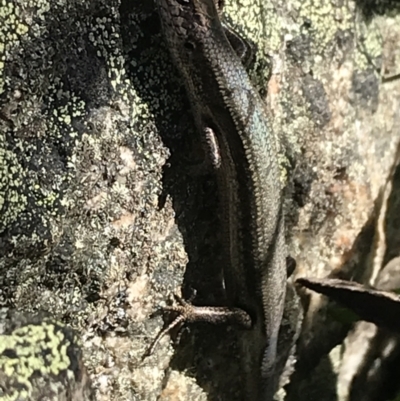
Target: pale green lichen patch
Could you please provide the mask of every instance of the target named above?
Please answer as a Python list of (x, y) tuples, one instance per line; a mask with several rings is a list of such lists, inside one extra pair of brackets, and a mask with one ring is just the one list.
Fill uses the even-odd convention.
[(74, 395), (81, 394), (83, 400), (89, 400), (91, 396), (91, 389), (81, 359), (81, 352), (77, 344), (77, 339), (73, 331), (57, 321), (38, 316), (34, 317), (10, 312), (10, 316), (5, 316), (0, 310), (1, 320), (0, 335), (0, 380), (1, 384), (0, 401), (31, 401), (42, 399), (65, 401), (74, 399)]
[(383, 43), (382, 38), (382, 34), (380, 31), (380, 27), (382, 24), (383, 17), (378, 16), (369, 22), (364, 21), (359, 18), (356, 26), (358, 37), (357, 50), (355, 53), (355, 61), (357, 66), (360, 70), (364, 70), (374, 68), (378, 74), (379, 73), (382, 53), (382, 47)]
[(0, 143), (3, 147), (0, 144), (0, 213), (2, 216), (0, 220), (0, 233), (10, 224), (14, 222), (20, 213), (25, 209), (27, 202), (27, 197), (20, 191), (24, 186), (24, 172), (14, 153), (6, 148), (5, 135), (0, 133)]
[[(0, 100), (0, 109), (6, 120), (0, 121), (5, 130), (0, 146), (6, 145), (6, 151), (2, 153), (1, 173), (8, 179), (1, 182), (1, 223), (0, 280), (2, 287), (0, 303), (11, 304), (22, 310), (42, 309), (71, 320), (73, 325), (94, 337), (96, 346), (92, 350), (90, 340), (86, 351), (91, 369), (108, 370), (102, 364), (112, 354), (124, 375), (112, 374), (113, 378), (106, 383), (109, 400), (126, 399), (132, 388), (128, 386), (131, 366), (120, 353), (120, 349), (101, 345), (101, 333), (134, 327), (135, 332), (143, 332), (144, 318), (154, 309), (151, 301), (143, 309), (143, 297), (149, 298), (150, 286), (146, 286), (135, 310), (142, 321), (129, 320), (126, 305), (115, 292), (117, 288), (123, 294), (130, 279), (145, 273), (150, 277), (156, 270), (161, 278), (157, 299), (162, 300), (177, 284), (171, 270), (181, 271), (187, 259), (181, 247), (182, 239), (173, 224), (173, 212), (169, 206), (160, 211), (156, 207), (162, 186), (161, 173), (169, 152), (162, 144), (156, 125), (175, 132), (170, 118), (182, 104), (176, 98), (182, 88), (170, 85), (169, 80), (173, 75), (166, 48), (159, 52), (161, 35), (142, 35), (145, 17), (139, 12), (126, 26), (133, 31), (122, 36), (118, 1), (32, 1), (13, 2), (22, 6), (29, 31), (7, 57), (2, 71), (6, 90)], [(138, 342), (134, 334), (129, 340), (129, 352), (136, 356), (148, 337), (143, 335)], [(25, 199), (24, 210), (20, 210), (7, 199)], [(52, 366), (64, 363), (65, 349), (61, 349)], [(111, 305), (105, 317), (100, 299), (108, 299)], [(156, 387), (156, 383), (146, 383), (145, 388)], [(16, 183), (15, 194), (11, 192), (12, 182)], [(20, 382), (27, 383), (25, 371)], [(45, 340), (50, 346), (53, 341), (47, 336)], [(37, 359), (32, 363), (39, 366), (41, 361)], [(5, 46), (0, 36), (0, 46)]]
[(0, 96), (4, 90), (4, 80), (3, 73), (6, 61), (8, 56), (16, 46), (20, 43), (20, 39), (28, 32), (28, 27), (21, 18), (21, 11), (18, 5), (9, 0), (1, 0), (0, 3), (0, 66)]
[[(56, 375), (68, 368), (70, 363), (67, 353), (67, 347), (70, 345), (68, 341), (64, 344), (65, 339), (62, 333), (58, 333), (54, 331), (55, 325), (43, 322), (41, 325), (28, 325), (15, 330), (12, 335), (5, 335), (1, 336), (0, 347), (0, 355), (2, 355), (0, 362), (0, 369), (8, 376), (16, 374), (22, 386), (31, 392), (31, 385), (30, 381), (32, 376), (35, 372), (45, 375), (50, 373)], [(57, 350), (57, 354), (54, 354), (54, 358), (45, 358), (44, 349), (53, 350)], [(5, 355), (13, 353), (13, 358), (5, 358)], [(21, 344), (21, 338), (25, 341)]]
[(306, 22), (310, 27), (309, 31), (312, 38), (317, 43), (320, 50), (325, 50), (328, 45), (333, 41), (340, 31), (344, 32), (351, 29), (353, 26), (354, 16), (353, 11), (355, 6), (350, 2), (341, 2), (339, 5), (329, 1), (323, 1), (305, 0), (307, 1), (296, 2), (295, 8), (298, 10), (298, 23), (300, 27)]
[(259, 51), (264, 53), (278, 50), (281, 45), (282, 31), (282, 20), (275, 10), (272, 2), (261, 2), (255, 7), (253, 1), (249, 0), (234, 1), (227, 2), (224, 12), (230, 17), (240, 31), (241, 31), (251, 40), (256, 43)]
[[(24, 188), (24, 172), (19, 161), (14, 154), (6, 144), (6, 136), (3, 131), (7, 128), (5, 124), (1, 125), (2, 121), (0, 121), (1, 132), (0, 139), (0, 234), (6, 226), (12, 223), (25, 208), (27, 200), (26, 195), (22, 193), (21, 188)], [(5, 0), (0, 0), (0, 97), (5, 89), (4, 69), (11, 52), (18, 46), (21, 40), (28, 31), (28, 27), (21, 18), (21, 10), (15, 3)]]
[[(29, 236), (32, 231), (47, 233), (44, 237), (50, 237), (49, 219), (58, 212), (65, 189), (73, 177), (74, 171), (67, 168), (74, 147), (84, 131), (88, 106), (86, 101), (89, 97), (98, 103), (107, 102), (111, 95), (106, 71), (119, 71), (121, 66), (108, 67), (104, 62), (107, 54), (111, 54), (119, 37), (115, 34), (115, 22), (110, 18), (98, 18), (93, 21), (88, 20), (90, 5), (81, 4), (75, 24), (69, 25), (63, 21), (68, 12), (63, 1), (55, 2), (42, 1), (18, 3), (4, 2), (0, 9), (7, 18), (7, 24), (0, 25), (4, 32), (2, 46), (5, 50), (3, 81), (8, 90), (0, 101), (3, 112), (11, 126), (7, 130), (2, 144), (7, 144), (2, 160), (13, 158), (13, 165), (7, 163), (0, 169), (3, 175), (1, 198), (4, 211), (0, 219), (0, 229)], [(22, 13), (29, 25), (29, 33), (21, 40), (21, 32), (28, 32), (15, 22)], [(23, 163), (25, 167), (14, 180), (10, 175), (10, 171)], [(55, 20), (60, 19), (57, 29), (48, 19), (50, 9)], [(95, 54), (94, 62), (85, 63), (91, 53)], [(21, 215), (27, 201), (32, 206)], [(18, 76), (13, 76), (13, 68), (18, 65)], [(21, 95), (15, 100), (12, 94), (17, 90)], [(18, 227), (11, 224), (19, 216)], [(45, 80), (37, 68), (46, 72)], [(84, 40), (89, 37), (93, 38), (92, 42)], [(9, 115), (9, 109), (16, 111)], [(17, 235), (12, 242), (18, 241)]]
[(224, 10), (224, 14), (230, 25), (234, 27), (240, 34), (254, 46), (255, 54), (254, 64), (249, 72), (254, 84), (259, 88), (260, 92), (265, 93), (265, 87), (271, 68), (271, 62), (270, 57), (279, 52), (282, 45), (282, 20), (271, 2), (261, 2), (255, 6), (253, 1), (247, 0), (241, 0), (239, 1), (227, 1)]

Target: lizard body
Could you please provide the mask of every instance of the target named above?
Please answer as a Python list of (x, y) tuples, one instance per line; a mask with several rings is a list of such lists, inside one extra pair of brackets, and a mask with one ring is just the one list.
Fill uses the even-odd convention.
[[(217, 174), (226, 259), (224, 270), (225, 287), (231, 306), (242, 309), (251, 320), (251, 329), (243, 332), (241, 342), (243, 367), (245, 374), (247, 398), (255, 400), (271, 400), (276, 388), (275, 362), (279, 328), (282, 318), (286, 287), (286, 251), (282, 205), (283, 201), (279, 167), (275, 138), (267, 126), (267, 118), (262, 100), (250, 81), (245, 69), (226, 36), (214, 0), (156, 0), (165, 37), (174, 60), (182, 76), (191, 104), (197, 128), (212, 146), (217, 148), (218, 157), (214, 157), (214, 166)], [(200, 320), (207, 320), (207, 313), (197, 312)], [(182, 308), (187, 308), (191, 307), (186, 303)], [(243, 326), (249, 325), (244, 319)], [(209, 308), (211, 317), (213, 308)]]

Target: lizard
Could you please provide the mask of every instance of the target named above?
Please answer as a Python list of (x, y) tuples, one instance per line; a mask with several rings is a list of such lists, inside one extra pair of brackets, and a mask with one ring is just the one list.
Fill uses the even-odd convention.
[(253, 86), (241, 61), (227, 37), (220, 19), (222, 2), (217, 0), (155, 0), (166, 42), (185, 85), (197, 128), (209, 146), (213, 164), (217, 177), (222, 216), (221, 220), (226, 261), (223, 267), (225, 289), (229, 303), (228, 307), (198, 307), (179, 299), (180, 305), (168, 308), (178, 313), (178, 317), (158, 335), (150, 350), (150, 354), (158, 340), (172, 327), (185, 321), (236, 322), (247, 328), (241, 336), (241, 357), (246, 386), (246, 399), (261, 400), (271, 400), (276, 390), (277, 382), (275, 367), (279, 329), (283, 313), (287, 278), (282, 186), (278, 159), (277, 140), (268, 127), (265, 107), (259, 94)]

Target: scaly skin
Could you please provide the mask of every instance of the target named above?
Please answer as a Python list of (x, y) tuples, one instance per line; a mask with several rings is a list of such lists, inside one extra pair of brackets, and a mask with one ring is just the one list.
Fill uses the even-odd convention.
[[(286, 287), (286, 254), (282, 210), (282, 192), (279, 173), (276, 139), (268, 128), (263, 102), (252, 85), (242, 64), (226, 37), (213, 0), (189, 0), (185, 2), (174, 0), (157, 0), (158, 8), (168, 46), (181, 73), (192, 105), (193, 112), (198, 129), (218, 152), (213, 158), (218, 178), (220, 198), (223, 212), (223, 226), (226, 256), (224, 274), (227, 294), (233, 306), (241, 308), (251, 317), (252, 328), (241, 336), (243, 368), (246, 372), (247, 396), (255, 400), (272, 399), (276, 386), (275, 364), (278, 333), (282, 317)], [(206, 320), (203, 313), (199, 313), (199, 319)]]

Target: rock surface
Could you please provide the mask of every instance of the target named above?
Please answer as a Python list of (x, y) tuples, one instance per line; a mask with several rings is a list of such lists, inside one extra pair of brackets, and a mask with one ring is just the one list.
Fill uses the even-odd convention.
[[(151, 316), (176, 291), (188, 297), (195, 288), (197, 304), (218, 305), (223, 297), (220, 281), (220, 245), (215, 181), (213, 175), (197, 176), (189, 173), (194, 160), (202, 157), (200, 141), (194, 129), (183, 86), (166, 49), (152, 2), (141, 0), (39, 0), (0, 0), (0, 306), (34, 314), (42, 310), (76, 331), (82, 340), (83, 357), (93, 384), (96, 400), (239, 400), (241, 388), (234, 329), (202, 326), (188, 328), (175, 348), (164, 339), (151, 357), (140, 361), (149, 343), (164, 323), (159, 315)], [(343, 278), (374, 281), (377, 271), (397, 255), (394, 239), (384, 251), (386, 240), (398, 236), (397, 219), (384, 220), (398, 181), (394, 180), (400, 134), (400, 7), (398, 1), (322, 1), (267, 1), (227, 0), (225, 19), (258, 47), (257, 58), (249, 73), (265, 99), (272, 129), (281, 138), (283, 175), (287, 178), (286, 207), (289, 252), (297, 261), (296, 275), (322, 277), (335, 270)], [(340, 377), (340, 359), (331, 364), (325, 355), (342, 342), (349, 328), (327, 320), (322, 299), (311, 296), (300, 341), (298, 370), (288, 391), (295, 399), (336, 399), (336, 377)], [(316, 365), (330, 384), (317, 385)]]

